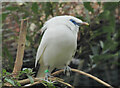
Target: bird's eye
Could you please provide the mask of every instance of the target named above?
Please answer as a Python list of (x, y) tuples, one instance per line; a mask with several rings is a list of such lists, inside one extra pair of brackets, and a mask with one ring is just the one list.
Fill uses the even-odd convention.
[(70, 19), (71, 22), (75, 25), (81, 26), (80, 25), (80, 23), (78, 23), (72, 19)]
[(77, 23), (72, 19), (70, 19), (71, 22), (76, 25)]

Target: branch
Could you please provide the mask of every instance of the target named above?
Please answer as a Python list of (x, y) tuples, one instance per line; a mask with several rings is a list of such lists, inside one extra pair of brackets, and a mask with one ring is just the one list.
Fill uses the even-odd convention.
[[(51, 77), (50, 79), (49, 77), (49, 80), (54, 81), (56, 81), (63, 84), (72, 88), (75, 88), (73, 86), (68, 83), (64, 82), (64, 80), (60, 78), (55, 77)], [(43, 82), (44, 80), (43, 79), (45, 78), (34, 78), (34, 83), (32, 84), (28, 84), (24, 86), (24, 88), (33, 86), (34, 85), (38, 84)], [(17, 81), (21, 84), (31, 83), (30, 82), (30, 80), (28, 79), (24, 79), (26, 80)]]
[(21, 25), (19, 37), (17, 51), (16, 60), (14, 66), (14, 68), (12, 74), (16, 74), (14, 75), (12, 76), (15, 77), (17, 76), (19, 71), (21, 71), (22, 66), (23, 62), (24, 51), (25, 45), (26, 36), (26, 32), (28, 17), (27, 19), (23, 19), (21, 22)]
[[(92, 75), (79, 70), (75, 69), (71, 69), (71, 71), (76, 72), (83, 75), (87, 76), (91, 78), (104, 85), (110, 88), (114, 88), (112, 86), (105, 82), (96, 77)], [(52, 74), (53, 76), (59, 74), (65, 70), (60, 70), (58, 71), (57, 71)]]
[[(34, 86), (32, 85), (36, 85), (42, 82), (42, 80), (38, 78), (35, 78), (34, 81), (34, 83), (32, 84), (25, 85), (24, 88)], [(28, 78), (28, 82), (29, 84), (29, 80)], [(21, 82), (23, 82), (22, 80)]]
[[(114, 88), (112, 86), (107, 83), (92, 75), (76, 69), (71, 69), (71, 71), (84, 75), (89, 77), (104, 85), (110, 88)], [(75, 88), (73, 86), (69, 84), (64, 82), (64, 80), (56, 77), (51, 77), (53, 78), (48, 78), (53, 81), (57, 81), (72, 88)], [(28, 86), (32, 86), (40, 83), (43, 82), (39, 80), (43, 79), (45, 78), (34, 78), (34, 82), (36, 82)], [(30, 83), (30, 80), (28, 79), (24, 79), (26, 80), (17, 81), (21, 84), (25, 84)], [(65, 70), (60, 70), (58, 71), (57, 71), (51, 74), (53, 76), (57, 75), (63, 72)]]

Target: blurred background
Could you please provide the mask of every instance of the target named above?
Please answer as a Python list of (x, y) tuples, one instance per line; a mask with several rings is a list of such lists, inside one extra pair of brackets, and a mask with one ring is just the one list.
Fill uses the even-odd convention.
[[(88, 27), (80, 27), (80, 31), (78, 35), (78, 44), (76, 53), (72, 61), (69, 66), (89, 73), (116, 87), (120, 87), (120, 73), (119, 69), (120, 65), (120, 47), (119, 43), (120, 35), (120, 2), (33, 2), (23, 3), (3, 2), (2, 5), (2, 52), (3, 68), (7, 70), (8, 72), (12, 72), (16, 55), (18, 38), (19, 35), (21, 19), (23, 19), (29, 17), (26, 40), (26, 44), (23, 63), (23, 68), (32, 68), (34, 69), (35, 56), (36, 56), (37, 49), (40, 43), (42, 36), (40, 33), (40, 30), (44, 23), (49, 19), (55, 16), (65, 15), (69, 15), (74, 16), (85, 21), (89, 23), (91, 25)], [(88, 86), (92, 88), (95, 86), (103, 86), (103, 85), (90, 78), (86, 77), (87, 76), (77, 74), (72, 72), (70, 77), (64, 76), (65, 75), (60, 75), (61, 78), (65, 79), (65, 81), (76, 87), (80, 87), (83, 88)]]

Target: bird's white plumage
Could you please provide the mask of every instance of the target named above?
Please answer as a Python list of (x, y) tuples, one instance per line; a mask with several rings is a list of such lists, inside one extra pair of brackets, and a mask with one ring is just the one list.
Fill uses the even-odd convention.
[(71, 61), (73, 55), (74, 55), (77, 45), (77, 33), (79, 28), (78, 26), (73, 24), (70, 20), (71, 19), (75, 20), (77, 22), (82, 23), (82, 21), (74, 17), (70, 16), (59, 16), (55, 17), (51, 19), (46, 22), (42, 29), (42, 31), (46, 30), (44, 34), (40, 44), (36, 55), (36, 58), (35, 67), (40, 59), (41, 60), (40, 63), (41, 64), (43, 65), (41, 66), (39, 70), (38, 75), (38, 77), (41, 72), (40, 69), (42, 69), (41, 67), (44, 67), (43, 71), (44, 70), (49, 66), (52, 69), (56, 68), (60, 68), (64, 66), (70, 61)]

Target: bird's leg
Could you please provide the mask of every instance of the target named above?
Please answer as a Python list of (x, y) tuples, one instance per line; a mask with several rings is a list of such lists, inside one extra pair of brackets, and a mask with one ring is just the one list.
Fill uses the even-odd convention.
[(47, 67), (49, 68), (45, 70), (45, 80), (48, 81), (48, 78), (51, 77), (49, 71), (50, 66)]
[(45, 80), (48, 81), (48, 79), (50, 76), (49, 70), (47, 70), (49, 69), (45, 70)]
[(65, 75), (70, 76), (71, 69), (68, 65), (64, 67), (64, 74), (67, 74)]
[(51, 82), (53, 81), (47, 79), (50, 77), (54, 77), (50, 75), (52, 74), (49, 72), (50, 68), (50, 66), (47, 67), (49, 68), (45, 70), (45, 81), (49, 83), (54, 83), (56, 81)]

